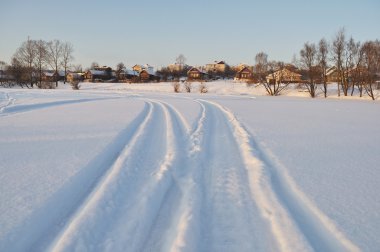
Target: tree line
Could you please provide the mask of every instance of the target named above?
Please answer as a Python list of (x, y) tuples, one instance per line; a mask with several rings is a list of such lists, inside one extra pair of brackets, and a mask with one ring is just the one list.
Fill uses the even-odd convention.
[[(302, 75), (302, 83), (311, 97), (316, 97), (318, 89), (322, 90), (325, 98), (328, 94), (328, 71), (335, 70), (338, 96), (342, 95), (346, 96), (353, 95), (356, 89), (361, 98), (365, 92), (374, 100), (375, 96), (376, 81), (380, 80), (380, 40), (360, 42), (351, 37), (347, 38), (344, 28), (341, 28), (335, 35), (330, 43), (323, 37), (318, 43), (306, 42), (299, 52), (299, 58), (295, 58), (291, 65), (281, 61), (269, 60), (268, 54), (264, 52), (256, 53), (251, 83), (263, 86), (269, 95), (276, 96), (288, 87), (289, 83), (285, 81), (286, 77), (283, 70), (287, 69)], [(58, 40), (47, 41), (41, 40), (33, 40), (29, 39), (23, 42), (11, 59), (11, 63), (7, 68), (7, 72), (12, 78), (13, 83), (20, 86), (32, 87), (36, 85), (41, 88), (43, 83), (42, 75), (43, 71), (48, 69), (54, 72), (58, 73), (60, 69), (64, 69), (64, 82), (66, 82), (66, 77), (69, 65), (73, 59), (73, 47), (71, 43)], [(186, 58), (181, 53), (176, 59), (177, 68), (164, 67), (156, 73), (165, 81), (170, 80), (177, 81), (182, 77), (186, 77), (191, 67), (185, 64)], [(223, 72), (210, 72), (208, 76), (216, 76), (220, 78), (233, 78), (237, 70), (227, 65)], [(124, 63), (119, 63), (115, 72), (117, 77), (126, 69)], [(98, 64), (94, 61), (90, 69), (95, 69)], [(6, 64), (0, 61), (0, 71)], [(54, 85), (58, 86), (57, 78)]]
[[(376, 81), (380, 80), (380, 40), (362, 42), (356, 41), (351, 36), (348, 40), (343, 27), (336, 34), (332, 41), (329, 43), (323, 38), (317, 43), (306, 42), (299, 53), (299, 59), (295, 59), (293, 63), (298, 67), (294, 71), (303, 75), (303, 83), (312, 98), (316, 97), (318, 87), (321, 87), (325, 98), (327, 95), (328, 88), (327, 75), (327, 71), (333, 67), (337, 78), (337, 91), (339, 96), (343, 93), (344, 96), (353, 95), (356, 88), (359, 92), (361, 98), (364, 91), (375, 101), (375, 95)], [(290, 66), (281, 61), (268, 61), (268, 55), (264, 52), (259, 52), (255, 58), (254, 75), (260, 85), (264, 86), (268, 94), (273, 96), (278, 95), (286, 88), (288, 84), (281, 81), (285, 76), (281, 76), (284, 70)], [(271, 79), (279, 80), (272, 83)], [(274, 77), (268, 79), (268, 75)]]
[[(16, 51), (11, 60), (10, 64), (7, 68), (7, 72), (8, 76), (12, 76), (12, 83), (16, 85), (24, 86), (33, 88), (35, 84), (41, 89), (43, 85), (43, 71), (50, 70), (57, 76), (60, 70), (63, 69), (64, 73), (64, 82), (66, 82), (66, 76), (69, 66), (73, 59), (73, 45), (69, 42), (63, 42), (59, 40), (46, 41), (42, 40), (31, 40), (29, 37)], [(58, 86), (58, 76), (55, 79), (55, 85)], [(1, 80), (4, 81), (11, 81), (9, 80)], [(5, 65), (4, 61), (2, 65)]]

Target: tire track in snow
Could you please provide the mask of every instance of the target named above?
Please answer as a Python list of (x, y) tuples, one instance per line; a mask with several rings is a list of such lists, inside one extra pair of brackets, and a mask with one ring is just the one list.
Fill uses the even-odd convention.
[(151, 112), (152, 108), (152, 104), (146, 103), (144, 108), (128, 126), (123, 130), (106, 146), (104, 150), (100, 153), (85, 166), (80, 169), (76, 175), (72, 177), (63, 185), (61, 189), (53, 194), (43, 205), (24, 221), (22, 226), (18, 227), (7, 236), (12, 237), (14, 233), (19, 234), (17, 240), (21, 242), (12, 242), (12, 239), (7, 239), (8, 242), (0, 243), (0, 250), (3, 251), (40, 251), (45, 250), (49, 242), (53, 240), (55, 236), (57, 236), (67, 220), (71, 218), (80, 207), (94, 188), (118, 157), (125, 146), (129, 143), (141, 124)]
[(208, 102), (224, 113), (230, 121), (233, 128), (235, 137), (238, 142), (249, 175), (252, 192), (254, 198), (261, 210), (262, 216), (269, 222), (273, 234), (278, 241), (279, 247), (282, 251), (304, 251), (308, 248), (301, 239), (294, 239), (298, 236), (303, 236), (305, 241), (307, 241), (310, 250), (321, 251), (361, 251), (358, 247), (345, 237), (343, 233), (339, 231), (332, 221), (317, 208), (296, 185), (284, 168), (274, 161), (272, 156), (268, 155), (266, 151), (259, 147), (252, 137), (248, 132), (230, 111), (216, 103)]
[(184, 180), (188, 171), (186, 156), (186, 152), (188, 144), (188, 140), (189, 128), (188, 124), (180, 112), (168, 103), (156, 100), (162, 107), (165, 113), (167, 129), (167, 135), (169, 140), (168, 145), (169, 154), (171, 152), (175, 153), (169, 165), (165, 169), (161, 169), (155, 174), (159, 180), (166, 179), (164, 193), (164, 197), (161, 197), (161, 201), (155, 219), (147, 236), (144, 242), (145, 245), (141, 248), (141, 251), (174, 251), (172, 249), (175, 238), (180, 230), (178, 230), (181, 213), (181, 203), (186, 191), (184, 187)]
[[(54, 251), (62, 251), (66, 250), (72, 240), (76, 238), (77, 230), (81, 230), (81, 225), (86, 218), (88, 214), (96, 208), (97, 204), (101, 199), (107, 190), (107, 187), (113, 183), (114, 178), (118, 176), (122, 168), (122, 164), (129, 154), (131, 150), (143, 133), (149, 122), (152, 118), (154, 107), (152, 103), (148, 102), (149, 108), (143, 119), (136, 130), (133, 133), (131, 138), (123, 147), (113, 161), (108, 167), (104, 175), (100, 178), (98, 183), (92, 190), (84, 201), (79, 207), (78, 209), (72, 216), (50, 246), (49, 250)], [(106, 207), (105, 212), (108, 208), (112, 208), (114, 202), (110, 201)], [(77, 248), (81, 249), (84, 244), (79, 244)], [(89, 233), (92, 230), (88, 230)], [(78, 238), (84, 238), (83, 236)]]
[[(176, 182), (174, 173), (171, 169), (173, 161), (176, 157), (176, 151), (175, 134), (179, 131), (184, 132), (186, 127), (178, 116), (174, 121), (172, 117), (175, 113), (164, 104), (156, 101), (148, 101), (153, 108), (132, 139), (112, 166), (107, 174), (93, 191), (89, 197), (55, 241), (51, 247), (51, 251), (91, 250), (114, 251), (123, 251), (128, 250), (137, 251), (143, 248), (149, 237), (153, 240), (159, 238), (160, 242), (164, 243), (164, 239), (160, 236), (152, 236), (156, 226), (160, 230), (163, 225), (168, 227), (171, 222), (171, 216), (167, 216), (163, 210), (167, 206), (173, 206), (180, 197), (180, 191)], [(160, 243), (154, 245), (159, 247)]]
[(194, 205), (192, 222), (188, 225), (193, 227), (188, 237), (193, 239), (197, 243), (196, 247), (184, 251), (261, 251), (276, 250), (268, 230), (251, 195), (251, 191), (244, 164), (240, 152), (238, 144), (233, 133), (230, 123), (222, 112), (209, 103), (202, 100), (198, 100), (202, 108), (198, 126), (192, 134), (191, 154), (194, 160), (194, 170), (192, 175), (195, 185), (193, 191)]

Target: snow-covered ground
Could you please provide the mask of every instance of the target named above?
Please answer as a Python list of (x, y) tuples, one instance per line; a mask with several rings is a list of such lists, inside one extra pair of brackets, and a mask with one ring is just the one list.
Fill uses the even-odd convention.
[(208, 84), (209, 94), (199, 94), (195, 83), (192, 93), (174, 93), (170, 83), (142, 84), (83, 83), (80, 91), (74, 91), (62, 84), (57, 90), (18, 89), (0, 89), (0, 251), (378, 251), (380, 247), (380, 184), (380, 103), (367, 98), (337, 98), (332, 89), (329, 98), (308, 99), (306, 93), (292, 90), (279, 97), (265, 97), (262, 88), (247, 87), (243, 84), (222, 81)]

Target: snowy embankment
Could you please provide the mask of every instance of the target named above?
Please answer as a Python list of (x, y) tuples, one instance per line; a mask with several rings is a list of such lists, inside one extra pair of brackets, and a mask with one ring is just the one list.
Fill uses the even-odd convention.
[(380, 246), (380, 222), (378, 216), (380, 205), (377, 195), (379, 184), (380, 103), (367, 100), (307, 99), (303, 98), (254, 96), (236, 84), (209, 83), (210, 94), (174, 94), (170, 84), (127, 85), (123, 84), (82, 84), (82, 91), (72, 91), (64, 86), (56, 90), (0, 89), (0, 251), (360, 251), (376, 251)]

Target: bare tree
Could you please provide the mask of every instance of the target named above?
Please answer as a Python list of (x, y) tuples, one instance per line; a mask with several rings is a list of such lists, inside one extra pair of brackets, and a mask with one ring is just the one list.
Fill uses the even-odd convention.
[(0, 70), (4, 71), (6, 67), (7, 64), (3, 61), (0, 61)]
[(378, 41), (372, 42), (374, 41), (369, 41), (364, 43), (363, 48), (364, 53), (363, 58), (363, 66), (365, 69), (365, 75), (364, 79), (365, 83), (364, 87), (366, 91), (366, 93), (373, 99), (371, 100), (375, 100), (375, 94), (374, 92), (377, 75), (380, 71), (380, 42)]
[(353, 39), (350, 39), (348, 46), (349, 50), (351, 51), (350, 56), (351, 56), (350, 63), (351, 61), (350, 68), (349, 70), (348, 68), (348, 75), (351, 86), (351, 95), (352, 97), (355, 89), (355, 85), (358, 88), (360, 97), (362, 97), (364, 84), (363, 81), (364, 81), (363, 76), (364, 73), (362, 65), (364, 57), (364, 52), (363, 47), (362, 47), (360, 42), (355, 43)]
[(31, 87), (33, 87), (34, 81), (34, 68), (33, 66), (35, 61), (36, 55), (35, 45), (34, 41), (29, 39), (29, 37), (28, 36), (28, 40), (22, 43), (22, 44), (17, 50), (14, 56), (13, 55), (14, 60), (11, 61), (16, 64), (15, 65), (15, 69), (26, 71), (26, 75), (28, 76), (28, 81), (31, 85)]
[(311, 97), (314, 98), (316, 95), (317, 85), (316, 81), (318, 73), (317, 62), (317, 52), (315, 44), (313, 44), (305, 43), (303, 49), (301, 49), (300, 54), (301, 57), (300, 60), (302, 66), (307, 72), (308, 78), (308, 82), (305, 84)]
[(346, 43), (344, 53), (344, 61), (342, 74), (343, 78), (342, 84), (342, 90), (345, 96), (349, 95), (348, 94), (349, 89), (352, 84), (350, 81), (350, 72), (351, 74), (353, 67), (354, 69), (354, 64), (353, 59), (358, 49), (357, 45), (352, 37), (350, 37), (350, 38)]
[(180, 71), (182, 70), (185, 64), (186, 60), (187, 60), (183, 54), (180, 54), (176, 59), (176, 65), (177, 63), (180, 67)]
[(121, 78), (121, 75), (122, 71), (126, 68), (124, 64), (124, 63), (121, 62), (117, 64), (116, 69), (116, 75), (118, 80), (122, 79)]
[(332, 52), (332, 59), (337, 69), (338, 75), (338, 96), (340, 96), (340, 84), (343, 88), (345, 79), (344, 76), (344, 70), (343, 66), (344, 58), (345, 44), (346, 46), (345, 39), (345, 32), (344, 27), (337, 32), (337, 33), (332, 43), (331, 54)]
[(318, 52), (318, 56), (317, 54), (318, 60), (318, 64), (320, 71), (321, 78), (323, 85), (323, 90), (324, 96), (326, 99), (327, 95), (327, 70), (328, 66), (327, 62), (328, 52), (328, 45), (327, 41), (324, 38), (319, 41)]
[(28, 67), (23, 64), (18, 58), (14, 57), (13, 57), (11, 61), (11, 64), (8, 69), (8, 73), (13, 76), (15, 83), (23, 88), (24, 83), (28, 88), (28, 82), (30, 82), (30, 78), (28, 70)]
[(256, 54), (255, 59), (256, 64), (255, 67), (255, 71), (257, 75), (258, 82), (261, 83), (261, 84), (266, 82), (266, 77), (268, 73), (268, 56), (266, 53), (262, 52)]
[(45, 67), (48, 60), (47, 57), (47, 46), (46, 42), (42, 40), (39, 40), (34, 42), (36, 53), (35, 66), (37, 70), (38, 74), (37, 75), (39, 84), (38, 82), (37, 86), (41, 88), (42, 84), (42, 77), (43, 71)]
[(66, 79), (68, 68), (70, 63), (74, 58), (72, 54), (73, 54), (73, 45), (69, 42), (64, 42), (62, 46), (62, 65), (64, 69), (64, 84), (65, 84), (67, 80)]
[(83, 72), (83, 70), (82, 65), (78, 64), (79, 65), (75, 65), (72, 67), (73, 71), (79, 73)]
[(97, 62), (92, 62), (90, 68), (90, 69), (94, 69), (100, 66), (99, 65)]
[(255, 55), (255, 60), (256, 64), (255, 65), (255, 71), (260, 85), (264, 86), (265, 90), (269, 95), (274, 96), (280, 95), (283, 90), (289, 85), (283, 82), (283, 71), (285, 68), (285, 64), (282, 62), (273, 61), (269, 62), (268, 60), (268, 56), (265, 52), (261, 52)]
[[(63, 48), (62, 43), (58, 40), (52, 40), (54, 41), (50, 41), (47, 43), (48, 61), (48, 62), (51, 67), (55, 71), (56, 75), (57, 76), (58, 76), (59, 72), (59, 68), (61, 65), (63, 53)], [(55, 81), (56, 83), (56, 88), (58, 85), (58, 78), (56, 77)]]

